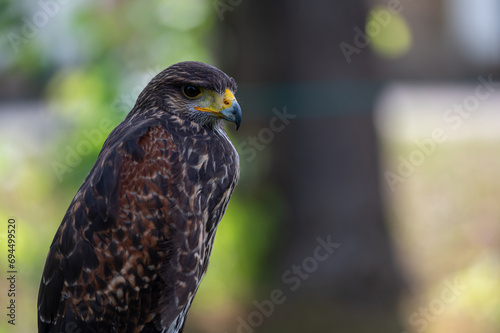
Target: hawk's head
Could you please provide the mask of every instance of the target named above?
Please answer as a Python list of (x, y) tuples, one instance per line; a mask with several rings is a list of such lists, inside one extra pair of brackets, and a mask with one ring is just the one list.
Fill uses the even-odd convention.
[(212, 66), (200, 62), (188, 61), (174, 64), (155, 76), (138, 97), (137, 103), (132, 112), (138, 112), (148, 109), (148, 106), (158, 106), (160, 111), (164, 111), (174, 113), (179, 116), (196, 122), (201, 125), (213, 127), (221, 123), (222, 119), (235, 123), (238, 130), (241, 122), (241, 109), (234, 96), (237, 88), (235, 81), (220, 70)]

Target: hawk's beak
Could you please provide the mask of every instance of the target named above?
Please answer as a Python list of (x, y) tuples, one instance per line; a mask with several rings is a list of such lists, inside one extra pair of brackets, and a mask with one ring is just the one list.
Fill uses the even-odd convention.
[(221, 118), (232, 122), (236, 124), (236, 131), (240, 126), (242, 115), (241, 109), (233, 93), (227, 88), (223, 96), (213, 92), (212, 93), (213, 98), (207, 100), (206, 105), (200, 106), (196, 106), (193, 108), (199, 111), (206, 112), (213, 114)]
[(240, 107), (237, 101), (233, 100), (230, 107), (223, 109), (220, 114), (223, 119), (230, 121), (236, 124), (236, 130), (238, 130), (240, 126), (242, 117), (242, 112)]

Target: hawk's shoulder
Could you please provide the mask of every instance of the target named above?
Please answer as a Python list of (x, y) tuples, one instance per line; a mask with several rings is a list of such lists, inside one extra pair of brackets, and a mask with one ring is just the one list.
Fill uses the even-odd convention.
[(184, 316), (206, 269), (216, 227), (224, 212), (238, 177), (237, 154), (225, 134), (207, 130), (201, 126), (173, 116), (150, 119), (125, 119), (108, 137), (92, 169), (70, 205), (56, 234), (48, 256), (39, 293), (39, 316), (40, 330), (78, 323), (78, 327), (92, 328), (86, 323), (107, 323), (122, 328), (140, 321), (157, 329), (172, 326), (182, 326)]

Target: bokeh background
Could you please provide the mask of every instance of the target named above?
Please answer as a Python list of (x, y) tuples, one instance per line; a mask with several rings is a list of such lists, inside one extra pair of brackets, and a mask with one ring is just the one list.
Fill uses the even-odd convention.
[[(41, 274), (50, 242), (72, 198), (94, 162), (107, 134), (122, 120), (147, 82), (162, 69), (181, 60), (198, 60), (218, 66), (237, 80), (245, 119), (239, 132), (227, 129), (240, 152), (242, 177), (218, 231), (210, 266), (187, 320), (185, 333), (318, 332), (378, 332), (391, 333), (500, 332), (500, 0), (386, 0), (316, 1), (172, 0), (130, 1), (4, 0), (0, 2), (0, 237), (1, 243), (0, 268), (1, 332), (36, 332), (36, 301)], [(7, 324), (7, 218), (16, 219), (17, 309), (16, 326)]]

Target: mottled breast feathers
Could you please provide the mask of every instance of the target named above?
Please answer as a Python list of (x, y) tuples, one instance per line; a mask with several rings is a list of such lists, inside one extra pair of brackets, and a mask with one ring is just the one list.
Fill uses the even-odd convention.
[(239, 157), (221, 126), (216, 128), (204, 126), (171, 112), (162, 112), (161, 108), (146, 114), (132, 113), (110, 134), (93, 168), (71, 203), (51, 245), (43, 275), (38, 299), (39, 321), (39, 332), (181, 332), (187, 312), (207, 267), (217, 226), (225, 211), (239, 176)]

